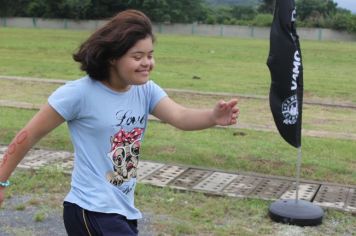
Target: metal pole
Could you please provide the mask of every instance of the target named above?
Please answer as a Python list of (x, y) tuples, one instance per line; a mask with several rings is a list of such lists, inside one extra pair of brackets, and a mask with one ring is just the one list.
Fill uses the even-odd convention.
[(297, 160), (296, 175), (296, 203), (298, 202), (299, 196), (299, 192), (300, 176), (300, 169), (301, 165), (302, 153), (301, 147), (302, 146), (298, 147), (298, 156)]

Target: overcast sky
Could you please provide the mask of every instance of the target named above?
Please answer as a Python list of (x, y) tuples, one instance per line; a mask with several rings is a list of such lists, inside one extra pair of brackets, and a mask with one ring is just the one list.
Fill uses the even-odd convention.
[(338, 7), (346, 8), (346, 9), (350, 10), (354, 13), (356, 13), (356, 0), (334, 0), (338, 5)]

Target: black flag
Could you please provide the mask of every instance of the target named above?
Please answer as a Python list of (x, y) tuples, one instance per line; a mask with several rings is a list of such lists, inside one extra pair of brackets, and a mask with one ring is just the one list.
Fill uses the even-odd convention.
[(302, 104), (303, 100), (303, 70), (302, 59), (299, 42), (299, 38), (296, 32), (295, 20), (296, 18), (296, 10), (294, 0), (276, 0), (273, 22), (271, 27), (270, 38), (270, 49), (267, 62), (271, 75), (271, 83), (269, 99), (270, 103), (270, 107), (278, 130), (282, 137), (290, 144), (295, 147), (301, 147)]

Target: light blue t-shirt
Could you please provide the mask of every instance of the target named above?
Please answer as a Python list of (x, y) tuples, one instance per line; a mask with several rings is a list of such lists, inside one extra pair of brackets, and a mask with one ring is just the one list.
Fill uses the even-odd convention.
[(136, 184), (137, 167), (139, 160), (139, 152), (141, 143), (147, 123), (148, 114), (152, 112), (159, 101), (167, 95), (161, 88), (152, 81), (148, 81), (145, 85), (133, 85), (127, 92), (115, 92), (100, 82), (93, 80), (87, 76), (78, 80), (67, 83), (59, 88), (49, 97), (48, 102), (67, 122), (74, 147), (74, 167), (72, 175), (71, 190), (64, 200), (78, 205), (83, 208), (91, 211), (107, 213), (115, 213), (123, 215), (130, 219), (138, 219), (142, 217), (141, 213), (134, 205), (134, 192)]

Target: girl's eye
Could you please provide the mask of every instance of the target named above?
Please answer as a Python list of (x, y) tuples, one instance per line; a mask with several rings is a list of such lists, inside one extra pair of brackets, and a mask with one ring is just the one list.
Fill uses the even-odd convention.
[(141, 57), (136, 56), (135, 55), (134, 60), (138, 61), (141, 60)]

